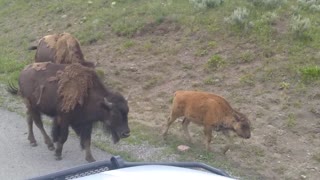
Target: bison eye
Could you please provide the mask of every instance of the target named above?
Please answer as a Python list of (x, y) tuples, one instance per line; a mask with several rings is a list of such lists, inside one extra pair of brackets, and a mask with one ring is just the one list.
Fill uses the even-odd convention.
[(248, 129), (248, 125), (244, 124), (242, 124), (241, 127), (241, 129)]

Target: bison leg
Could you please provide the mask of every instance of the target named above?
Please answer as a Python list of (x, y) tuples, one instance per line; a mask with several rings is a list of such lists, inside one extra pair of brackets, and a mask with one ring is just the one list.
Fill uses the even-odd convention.
[(177, 118), (172, 116), (172, 115), (167, 119), (167, 123), (165, 129), (162, 134), (163, 138), (166, 139), (169, 128), (171, 125), (176, 119)]
[(58, 126), (60, 126), (59, 129), (60, 130), (58, 139), (57, 144), (56, 150), (55, 152), (56, 160), (60, 160), (62, 159), (61, 155), (62, 153), (63, 145), (66, 141), (67, 140), (69, 131), (68, 130), (68, 124), (64, 123), (62, 123)]
[(28, 127), (28, 139), (30, 142), (31, 146), (37, 146), (37, 143), (34, 136), (33, 129), (33, 119), (32, 114), (30, 110), (28, 110), (27, 115), (28, 113), (27, 117), (28, 115), (27, 119)]
[[(93, 157), (92, 155), (90, 145), (91, 147), (91, 138), (92, 128), (92, 124), (86, 124), (80, 128), (80, 144), (83, 149), (85, 149), (86, 155), (85, 154), (85, 158), (88, 162), (92, 162), (96, 161)], [(77, 129), (75, 128), (74, 128), (75, 130)]]
[(212, 127), (210, 126), (205, 126), (204, 129), (204, 133), (206, 137), (205, 146), (206, 144), (206, 150), (209, 151), (210, 151), (210, 144), (212, 137)]
[(48, 149), (52, 151), (53, 149), (54, 151), (54, 146), (52, 141), (46, 132), (44, 128), (42, 120), (39, 112), (34, 112), (33, 115), (34, 121), (36, 125), (40, 130), (44, 138), (45, 142), (45, 144), (47, 144)]
[(190, 125), (190, 120), (189, 120), (186, 118), (184, 118), (182, 122), (182, 126), (184, 133), (190, 143), (191, 142), (191, 138), (188, 128), (189, 123)]
[(89, 162), (93, 162), (96, 161), (93, 157), (92, 155), (90, 145), (91, 147), (91, 139), (89, 138), (84, 141), (84, 146), (86, 153), (85, 159)]

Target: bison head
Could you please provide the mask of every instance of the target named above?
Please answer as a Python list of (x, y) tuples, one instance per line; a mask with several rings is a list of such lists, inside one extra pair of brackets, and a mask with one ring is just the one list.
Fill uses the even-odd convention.
[(104, 102), (102, 103), (102, 107), (109, 112), (105, 114), (104, 119), (105, 131), (111, 134), (114, 143), (118, 143), (121, 138), (125, 138), (130, 136), (130, 130), (128, 124), (128, 116), (129, 108), (127, 102), (121, 95), (117, 95), (116, 97), (112, 97), (109, 101), (107, 98), (104, 98)]
[(238, 135), (243, 138), (248, 139), (251, 137), (251, 133), (250, 122), (247, 117), (243, 114), (239, 112), (235, 112), (234, 116), (235, 118), (235, 122), (233, 124), (233, 128), (237, 135)]

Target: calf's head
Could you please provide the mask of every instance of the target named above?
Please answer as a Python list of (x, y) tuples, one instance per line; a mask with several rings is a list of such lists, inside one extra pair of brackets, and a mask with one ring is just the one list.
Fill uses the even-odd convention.
[(251, 137), (251, 127), (250, 122), (247, 117), (243, 114), (239, 112), (235, 112), (234, 115), (235, 122), (234, 120), (233, 124), (233, 128), (237, 135), (243, 138), (248, 139)]
[(117, 95), (116, 97), (112, 97), (109, 101), (107, 98), (104, 98), (104, 102), (100, 105), (104, 108), (106, 112), (105, 113), (103, 122), (105, 126), (104, 128), (106, 132), (107, 132), (111, 133), (114, 144), (115, 143), (119, 142), (120, 138), (125, 138), (130, 136), (130, 130), (128, 124), (128, 116), (129, 108), (127, 102), (121, 95)]

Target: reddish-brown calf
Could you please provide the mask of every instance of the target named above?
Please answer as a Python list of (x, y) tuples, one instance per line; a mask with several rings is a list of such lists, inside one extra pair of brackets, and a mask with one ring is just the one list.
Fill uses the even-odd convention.
[(182, 124), (184, 132), (189, 141), (192, 141), (188, 129), (188, 125), (192, 122), (204, 126), (204, 133), (206, 137), (206, 141), (205, 142), (207, 151), (210, 149), (209, 145), (211, 141), (212, 137), (212, 130), (214, 129), (223, 131), (224, 134), (228, 133), (230, 130), (235, 132), (239, 136), (246, 139), (250, 138), (251, 134), (250, 127), (250, 122), (245, 115), (233, 109), (227, 101), (222, 97), (211, 93), (195, 91), (176, 91), (174, 95), (172, 106), (171, 114), (168, 119), (166, 127), (163, 133), (164, 138), (166, 138), (170, 125), (179, 117), (184, 117)]

